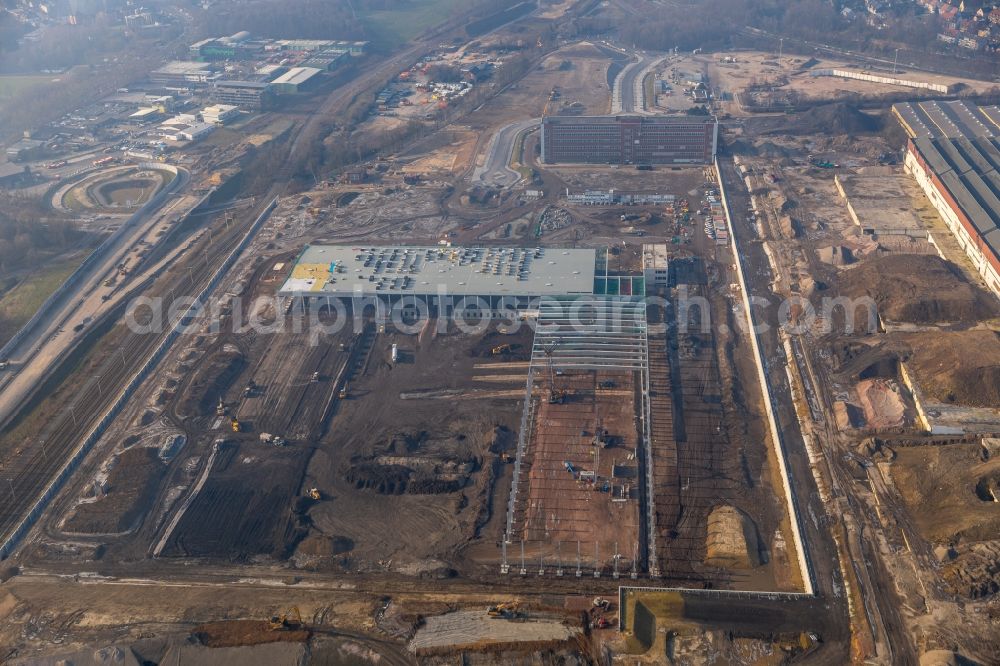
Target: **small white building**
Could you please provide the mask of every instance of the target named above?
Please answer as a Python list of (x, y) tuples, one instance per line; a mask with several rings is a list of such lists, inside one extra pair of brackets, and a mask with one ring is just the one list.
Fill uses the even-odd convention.
[(196, 123), (179, 132), (181, 138), (188, 141), (196, 141), (206, 136), (215, 130), (215, 125), (208, 123)]
[(668, 280), (668, 253), (666, 244), (644, 244), (642, 260), (644, 280), (647, 288), (654, 287), (666, 287)]
[(204, 122), (216, 125), (223, 125), (239, 115), (239, 109), (235, 105), (219, 104), (206, 107), (201, 111), (201, 115)]
[(159, 127), (159, 134), (165, 140), (174, 142), (185, 141), (195, 141), (204, 137), (215, 129), (215, 125), (209, 123), (199, 122), (195, 116), (190, 114), (180, 114), (164, 122)]

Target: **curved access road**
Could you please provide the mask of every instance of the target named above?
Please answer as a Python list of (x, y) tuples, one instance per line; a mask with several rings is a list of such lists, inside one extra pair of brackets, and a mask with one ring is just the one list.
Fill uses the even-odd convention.
[(521, 174), (509, 167), (518, 137), (524, 132), (540, 124), (541, 118), (535, 118), (514, 122), (502, 127), (495, 133), (488, 144), (483, 165), (476, 167), (471, 176), (471, 181), (497, 187), (511, 187), (521, 180)]

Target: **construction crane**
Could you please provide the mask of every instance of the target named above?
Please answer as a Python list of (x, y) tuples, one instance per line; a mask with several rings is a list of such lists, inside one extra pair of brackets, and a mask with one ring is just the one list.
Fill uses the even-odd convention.
[(273, 615), (269, 620), (269, 628), (272, 630), (288, 630), (299, 629), (303, 627), (302, 617), (298, 607), (294, 606), (287, 612), (280, 615)]

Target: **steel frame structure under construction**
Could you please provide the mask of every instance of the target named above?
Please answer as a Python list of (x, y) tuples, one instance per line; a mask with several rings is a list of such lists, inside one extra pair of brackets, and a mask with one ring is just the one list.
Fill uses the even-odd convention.
[(642, 298), (595, 296), (546, 297), (539, 301), (536, 330), (533, 343), (512, 482), (503, 547), (501, 573), (508, 573), (507, 546), (514, 541), (514, 521), (525, 454), (534, 428), (536, 396), (536, 376), (545, 377), (546, 373), (569, 371), (603, 370), (637, 372), (639, 376), (642, 424), (637, 459), (644, 488), (640, 486), (640, 514), (644, 516), (638, 541), (645, 541), (645, 569), (653, 577), (659, 576), (659, 566), (656, 556), (656, 533), (651, 456), (649, 366), (646, 304)]

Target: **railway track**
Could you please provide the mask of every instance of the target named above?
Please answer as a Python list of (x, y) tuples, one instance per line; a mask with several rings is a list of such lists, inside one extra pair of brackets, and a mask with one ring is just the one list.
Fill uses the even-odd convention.
[[(36, 435), (19, 446), (4, 446), (1, 473), (9, 497), (0, 506), (0, 539), (6, 539), (61, 468), (79, 444), (81, 435), (93, 428), (118, 395), (120, 389), (136, 372), (167, 333), (166, 329), (158, 334), (137, 333), (130, 331), (115, 331), (109, 340), (111, 348), (101, 352), (95, 347), (89, 350), (79, 349), (63, 363), (71, 366), (77, 362), (81, 366), (67, 375), (64, 382), (74, 381), (76, 386), (68, 400), (53, 414), (46, 415), (47, 421)], [(214, 266), (237, 245), (254, 218), (248, 218), (246, 222), (217, 230), (213, 243), (203, 252), (194, 252), (173, 272), (179, 276), (173, 286), (168, 274), (145, 293), (150, 296), (161, 296), (181, 290), (195, 293), (206, 284), (214, 272)], [(98, 330), (93, 335), (100, 337), (102, 331)], [(4, 439), (10, 439), (9, 430)]]

